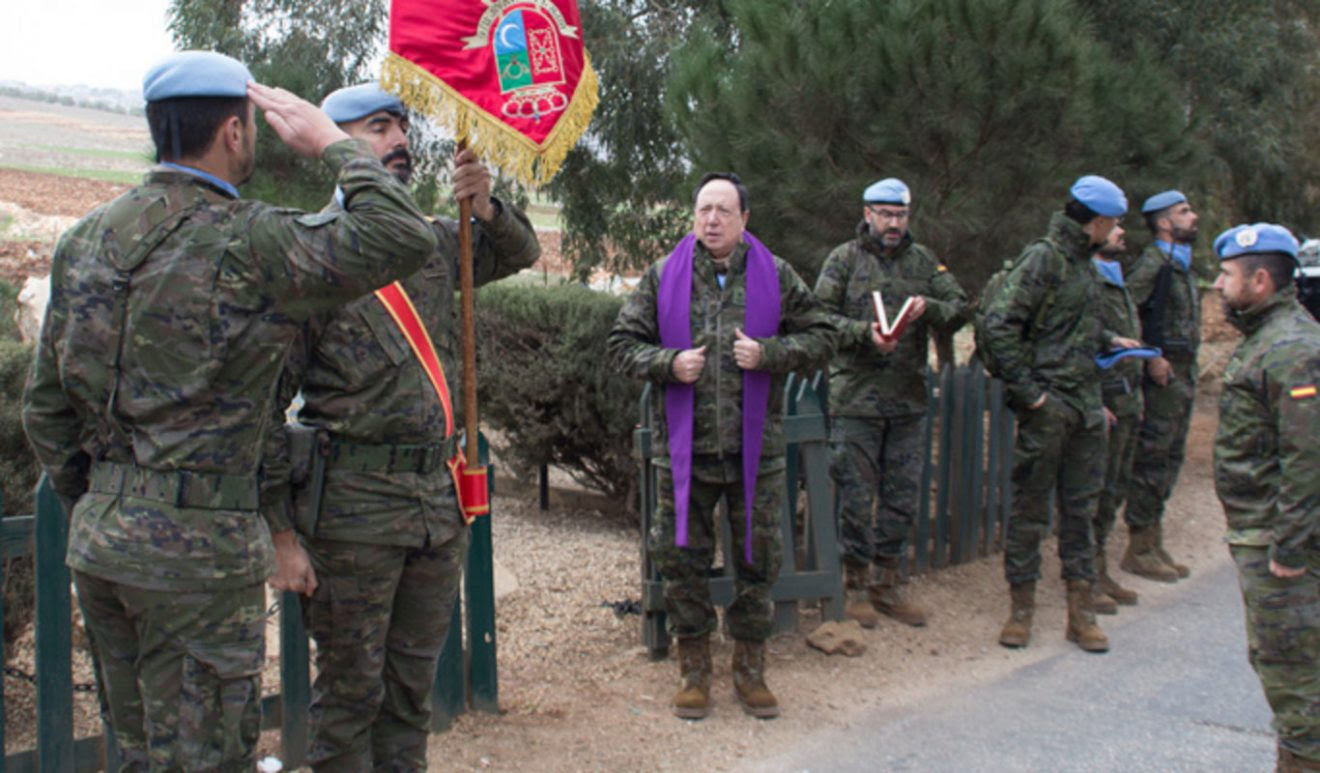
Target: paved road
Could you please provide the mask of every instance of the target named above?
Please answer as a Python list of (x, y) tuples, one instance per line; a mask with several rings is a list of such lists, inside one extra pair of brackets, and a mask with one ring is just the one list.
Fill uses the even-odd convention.
[(750, 770), (794, 771), (1271, 771), (1274, 764), (1274, 737), (1269, 727), (1270, 712), (1246, 659), (1240, 596), (1233, 566), (1226, 561), (1184, 583), (1161, 604), (1126, 609), (1119, 616), (1101, 618), (1114, 649), (1106, 655), (1089, 655), (1071, 647), (981, 688), (933, 701), (915, 714), (881, 707), (864, 713), (848, 730), (824, 734), (790, 756), (752, 763)]

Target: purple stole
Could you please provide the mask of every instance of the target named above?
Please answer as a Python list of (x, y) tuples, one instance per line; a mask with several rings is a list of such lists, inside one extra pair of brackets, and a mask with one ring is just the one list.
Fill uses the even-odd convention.
[[(686, 547), (688, 543), (688, 519), (690, 499), (695, 384), (670, 383), (666, 386), (665, 409), (674, 493), (677, 547)], [(661, 345), (666, 348), (683, 350), (692, 348), (690, 309), (694, 252), (697, 238), (689, 233), (670, 254), (660, 278), (657, 302)], [(752, 562), (752, 513), (772, 374), (762, 371), (744, 370), (742, 386), (742, 458), (745, 511), (744, 557), (747, 564)], [(748, 231), (742, 236), (749, 246), (746, 256), (746, 304), (743, 332), (751, 338), (773, 337), (778, 331), (780, 316), (780, 288), (772, 253)], [(719, 367), (718, 362), (708, 363), (708, 367)]]

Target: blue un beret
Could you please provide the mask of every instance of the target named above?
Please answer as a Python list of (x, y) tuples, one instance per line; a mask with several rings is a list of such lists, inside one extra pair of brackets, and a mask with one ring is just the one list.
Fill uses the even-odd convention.
[(1233, 259), (1244, 255), (1264, 253), (1282, 253), (1296, 259), (1299, 249), (1299, 243), (1290, 231), (1282, 226), (1263, 222), (1249, 225), (1244, 224), (1233, 227), (1220, 234), (1215, 240), (1213, 246), (1214, 251), (1221, 261)]
[(1169, 190), (1154, 195), (1147, 199), (1142, 206), (1141, 211), (1143, 214), (1147, 214), (1159, 211), (1178, 204), (1187, 202), (1186, 196), (1181, 192), (1177, 190)]
[(1127, 201), (1123, 191), (1115, 184), (1106, 178), (1094, 175), (1087, 175), (1079, 178), (1069, 190), (1072, 197), (1099, 215), (1107, 217), (1120, 217), (1127, 211)]
[(382, 110), (402, 117), (405, 113), (404, 106), (398, 97), (386, 92), (375, 83), (365, 83), (358, 85), (341, 88), (328, 95), (321, 104), (322, 109), (335, 123), (345, 123), (360, 119)]
[(146, 72), (143, 82), (143, 94), (145, 101), (150, 102), (174, 98), (195, 97), (241, 98), (247, 96), (247, 85), (253, 78), (245, 65), (229, 56), (209, 51), (183, 51), (166, 56)]
[(911, 204), (911, 197), (908, 185), (896, 178), (887, 178), (871, 184), (864, 192), (863, 197), (864, 203), (875, 204), (883, 203), (907, 206)]

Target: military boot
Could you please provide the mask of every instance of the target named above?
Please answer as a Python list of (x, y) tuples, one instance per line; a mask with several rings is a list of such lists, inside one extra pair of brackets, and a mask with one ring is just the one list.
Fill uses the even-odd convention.
[(1179, 578), (1177, 571), (1163, 562), (1156, 551), (1156, 531), (1152, 526), (1144, 529), (1130, 528), (1128, 546), (1120, 563), (1120, 568), (1127, 572), (1153, 580), (1174, 584)]
[(1095, 560), (1095, 566), (1098, 588), (1119, 605), (1136, 605), (1138, 601), (1138, 594), (1134, 591), (1124, 588), (1107, 573), (1107, 561), (1102, 548), (1098, 548)]
[(736, 693), (745, 713), (758, 718), (773, 718), (779, 715), (777, 699), (765, 683), (764, 674), (765, 642), (761, 641), (736, 640), (733, 658), (733, 680)]
[(1097, 624), (1092, 606), (1090, 587), (1090, 581), (1079, 579), (1067, 580), (1067, 608), (1068, 614), (1066, 636), (1069, 641), (1077, 643), (1080, 648), (1088, 652), (1102, 653), (1108, 651), (1109, 646), (1107, 637)]
[(880, 620), (880, 616), (873, 605), (868, 590), (869, 576), (869, 566), (845, 563), (845, 616), (856, 621), (864, 628), (870, 629), (876, 627)]
[(1092, 582), (1090, 587), (1092, 607), (1093, 611), (1097, 614), (1110, 615), (1115, 615), (1119, 612), (1116, 601), (1105, 593), (1100, 589), (1097, 582)]
[(920, 627), (926, 624), (927, 616), (925, 610), (919, 605), (904, 598), (901, 589), (901, 578), (898, 568), (885, 566), (877, 566), (879, 576), (877, 582), (869, 586), (869, 595), (872, 606), (881, 613), (911, 626)]
[(1179, 578), (1187, 578), (1190, 574), (1190, 568), (1183, 564), (1177, 563), (1165, 549), (1163, 543), (1162, 524), (1157, 524), (1153, 527), (1155, 533), (1154, 544), (1156, 553), (1162, 562), (1173, 569), (1177, 574)]
[(703, 719), (709, 714), (711, 704), (710, 695), (712, 668), (710, 650), (710, 639), (708, 635), (695, 637), (678, 637), (678, 654), (681, 681), (679, 689), (672, 700), (672, 709), (675, 716), (686, 719)]
[(1011, 611), (1010, 617), (1003, 627), (998, 641), (1002, 646), (1015, 648), (1026, 646), (1029, 641), (1034, 610), (1035, 581), (1010, 585)]

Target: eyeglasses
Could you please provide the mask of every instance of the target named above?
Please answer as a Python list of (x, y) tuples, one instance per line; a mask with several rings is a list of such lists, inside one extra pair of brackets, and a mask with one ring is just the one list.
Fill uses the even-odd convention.
[(880, 220), (891, 220), (900, 221), (908, 219), (910, 215), (910, 210), (906, 209), (899, 210), (889, 209), (879, 209), (872, 207), (868, 210)]

